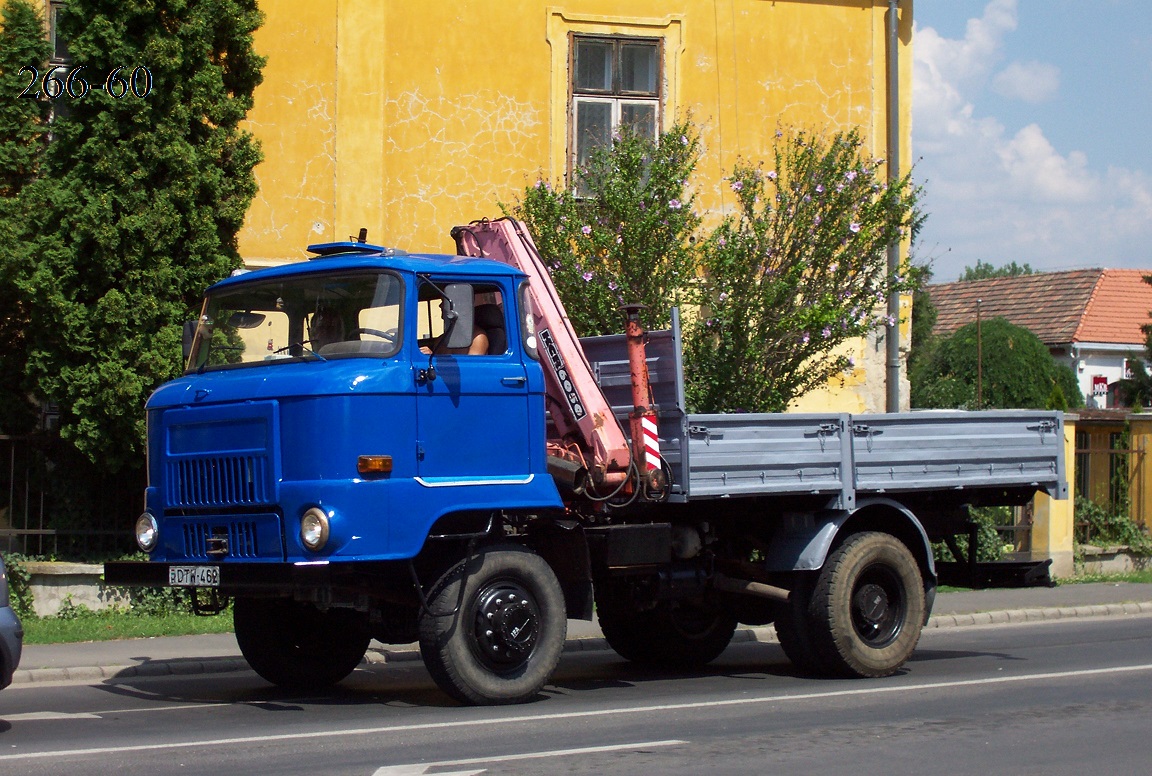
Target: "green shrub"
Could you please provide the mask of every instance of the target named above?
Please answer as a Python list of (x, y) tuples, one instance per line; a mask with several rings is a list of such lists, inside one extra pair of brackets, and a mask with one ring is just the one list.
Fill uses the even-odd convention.
[(1108, 546), (1121, 545), (1128, 546), (1132, 552), (1142, 555), (1152, 555), (1152, 539), (1145, 528), (1134, 522), (1124, 510), (1109, 510), (1080, 495), (1075, 502), (1076, 543)]
[[(991, 562), (1001, 560), (1005, 550), (1005, 542), (994, 526), (1010, 524), (1012, 518), (1011, 507), (978, 507), (970, 509), (970, 518), (978, 524), (977, 543), (977, 561), (982, 562)], [(955, 539), (956, 545), (964, 557), (956, 558), (947, 545), (943, 542), (937, 542), (932, 544), (935, 559), (941, 562), (966, 561), (968, 550), (968, 535), (957, 535)]]

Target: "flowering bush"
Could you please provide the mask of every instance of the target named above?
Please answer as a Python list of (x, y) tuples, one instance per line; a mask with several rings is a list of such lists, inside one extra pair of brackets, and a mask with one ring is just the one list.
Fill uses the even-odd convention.
[(626, 130), (616, 136), (611, 147), (597, 150), (586, 168), (578, 171), (579, 186), (559, 189), (544, 181), (537, 181), (515, 207), (504, 209), (526, 223), (548, 267), (574, 327), (581, 336), (623, 332), (624, 316), (619, 309), (626, 303), (643, 303), (641, 322), (651, 330), (670, 326), (670, 308), (684, 302), (684, 292), (695, 276), (696, 264), (690, 240), (700, 221), (693, 208), (695, 198), (686, 185), (699, 157), (699, 137), (686, 122), (666, 131), (657, 143)]
[(681, 122), (654, 142), (626, 132), (577, 173), (581, 196), (539, 180), (509, 212), (527, 223), (579, 335), (622, 332), (624, 319), (619, 309), (627, 301), (647, 305), (641, 320), (648, 329), (667, 327), (672, 305), (690, 305), (700, 312), (685, 315), (684, 345), (688, 403), (692, 412), (783, 411), (790, 401), (852, 365), (849, 358), (833, 354), (838, 345), (895, 322), (885, 315), (886, 294), (912, 288), (908, 279), (887, 275), (886, 248), (911, 228), (917, 194), (908, 177), (888, 185), (882, 161), (866, 158), (858, 132), (839, 133), (828, 139), (802, 132), (789, 136), (778, 133), (772, 167), (739, 163), (727, 181), (739, 209), (702, 238), (689, 181), (700, 154), (698, 136), (690, 122)]
[(911, 288), (905, 277), (888, 277), (886, 248), (910, 227), (917, 193), (907, 177), (887, 186), (882, 161), (864, 157), (860, 135), (855, 130), (827, 139), (801, 132), (790, 137), (778, 132), (772, 169), (739, 163), (728, 182), (738, 201), (738, 213), (725, 219), (702, 244), (699, 258), (704, 277), (699, 287), (701, 313), (685, 334), (688, 401), (696, 411), (783, 411), (790, 401), (853, 365), (847, 356), (833, 354), (838, 345), (878, 328), (896, 325), (884, 309), (887, 293)]

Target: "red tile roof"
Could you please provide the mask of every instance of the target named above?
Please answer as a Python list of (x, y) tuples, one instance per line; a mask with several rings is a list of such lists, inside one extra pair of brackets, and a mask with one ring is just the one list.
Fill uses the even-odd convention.
[(1078, 342), (1130, 344), (1141, 348), (1146, 340), (1140, 326), (1152, 323), (1152, 286), (1143, 279), (1150, 271), (1119, 269), (1088, 269), (932, 285), (927, 287), (938, 314), (934, 332), (946, 335), (975, 320), (978, 299), (982, 318), (1004, 317), (1014, 324), (1028, 328), (1049, 346)]

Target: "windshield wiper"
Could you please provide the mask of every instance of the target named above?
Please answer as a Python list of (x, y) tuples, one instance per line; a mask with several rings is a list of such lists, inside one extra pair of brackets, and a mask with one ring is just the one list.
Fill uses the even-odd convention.
[(307, 352), (313, 355), (317, 358), (323, 361), (327, 360), (310, 346), (311, 340), (305, 340), (303, 341), (289, 344), (276, 350), (272, 351), (272, 355), (278, 354), (289, 350), (293, 348), (306, 348)]

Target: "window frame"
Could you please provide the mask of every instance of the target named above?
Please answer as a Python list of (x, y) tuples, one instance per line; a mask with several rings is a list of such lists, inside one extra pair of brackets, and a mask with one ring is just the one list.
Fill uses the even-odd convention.
[[(610, 104), (609, 143), (622, 124), (623, 108), (627, 105), (651, 105), (654, 110), (652, 128), (653, 138), (659, 136), (665, 99), (665, 40), (661, 37), (597, 34), (570, 32), (569, 36), (568, 107), (568, 129), (567, 170), (570, 181), (579, 165), (580, 153), (578, 111), (581, 104)], [(577, 87), (577, 48), (582, 41), (604, 42), (612, 45), (612, 62), (611, 84), (608, 89)], [(622, 50), (629, 45), (650, 45), (655, 51), (656, 63), (653, 92), (623, 89), (621, 85), (621, 70)]]

